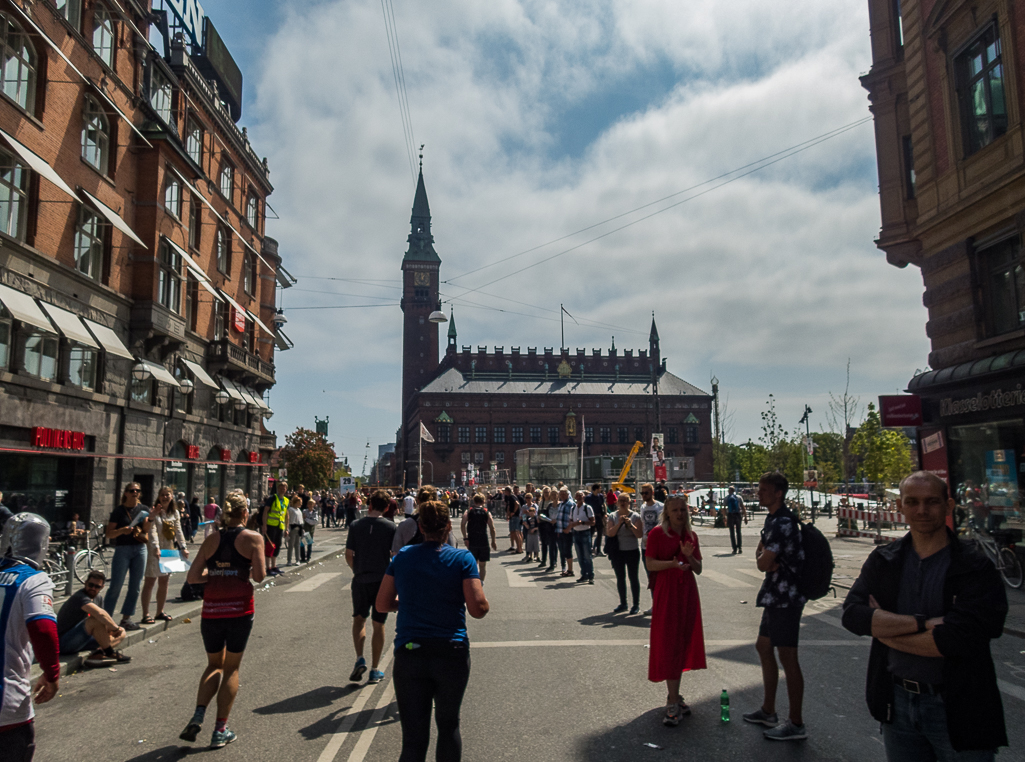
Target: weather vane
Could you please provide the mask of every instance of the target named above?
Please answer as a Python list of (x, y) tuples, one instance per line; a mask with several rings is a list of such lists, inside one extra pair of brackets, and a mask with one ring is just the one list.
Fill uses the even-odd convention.
[(420, 147), (419, 157), (420, 161), (420, 169), (422, 169), (423, 151), (425, 144), (421, 144)]

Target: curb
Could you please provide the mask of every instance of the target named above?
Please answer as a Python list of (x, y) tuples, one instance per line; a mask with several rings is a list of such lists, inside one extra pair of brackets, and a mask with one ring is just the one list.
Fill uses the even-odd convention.
[[(128, 633), (120, 645), (120, 649), (126, 649), (131, 646), (150, 639), (153, 634), (159, 634), (184, 623), (183, 619), (199, 617), (202, 610), (202, 600), (192, 607), (177, 614), (172, 620), (159, 624), (142, 626), (142, 629)], [(88, 654), (86, 651), (60, 657), (62, 677), (69, 676), (84, 669), (84, 662)], [(344, 555), (345, 547), (332, 551), (297, 567), (293, 567), (293, 571), (301, 571), (312, 566), (317, 563), (333, 559)], [(38, 665), (34, 663), (32, 668), (31, 679), (34, 680), (42, 673)]]

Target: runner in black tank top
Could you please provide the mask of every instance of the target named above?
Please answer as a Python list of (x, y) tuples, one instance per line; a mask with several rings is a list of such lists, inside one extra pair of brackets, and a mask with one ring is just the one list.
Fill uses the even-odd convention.
[[(492, 516), (484, 506), (485, 500), (483, 494), (474, 494), (473, 499), (473, 507), (464, 513), (461, 526), (464, 541), (468, 549), (477, 561), (482, 585), (486, 575), (486, 565), (490, 558), (490, 550), (497, 550), (497, 538)], [(488, 531), (491, 535), (490, 547), (488, 540)]]

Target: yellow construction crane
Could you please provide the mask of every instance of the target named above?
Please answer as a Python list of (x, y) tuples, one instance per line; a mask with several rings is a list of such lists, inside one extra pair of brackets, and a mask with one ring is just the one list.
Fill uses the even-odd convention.
[(636, 441), (626, 459), (617, 481), (610, 485), (612, 489), (620, 492), (624, 492), (632, 494), (636, 490), (632, 487), (628, 486), (624, 483), (632, 466), (633, 461), (644, 445), (641, 441)]

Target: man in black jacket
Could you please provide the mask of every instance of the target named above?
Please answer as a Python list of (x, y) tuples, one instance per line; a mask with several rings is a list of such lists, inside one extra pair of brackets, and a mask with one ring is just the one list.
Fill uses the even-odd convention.
[(1008, 744), (996, 675), (990, 651), (990, 640), (1001, 636), (1008, 607), (1005, 590), (995, 567), (983, 556), (970, 550), (947, 528), (946, 519), (954, 507), (946, 482), (930, 472), (918, 471), (901, 481), (898, 505), (912, 531), (899, 540), (872, 552), (844, 602), (843, 625), (856, 635), (872, 635), (866, 694), (871, 715), (881, 722), (888, 760), (954, 759), (958, 752), (973, 752), (965, 758), (991, 761), (997, 748)]

